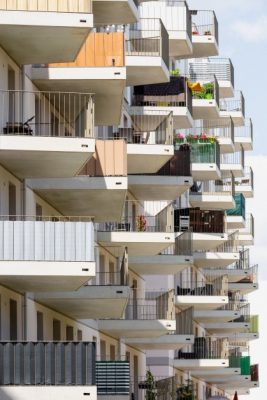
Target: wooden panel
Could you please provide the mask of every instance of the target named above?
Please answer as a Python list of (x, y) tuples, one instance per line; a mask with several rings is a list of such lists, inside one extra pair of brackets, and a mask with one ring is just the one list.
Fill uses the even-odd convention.
[(121, 67), (125, 65), (124, 48), (124, 32), (119, 32), (105, 33), (99, 32), (89, 34), (75, 61), (68, 63), (63, 63), (49, 64), (49, 67), (113, 67)]

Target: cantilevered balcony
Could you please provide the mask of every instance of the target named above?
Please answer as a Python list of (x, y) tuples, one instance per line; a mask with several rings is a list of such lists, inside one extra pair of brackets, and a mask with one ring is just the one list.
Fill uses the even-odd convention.
[(103, 31), (90, 33), (73, 62), (42, 65), (36, 65), (32, 67), (32, 79), (38, 88), (42, 90), (79, 91), (84, 92), (95, 93), (95, 125), (113, 125), (118, 124), (120, 120), (124, 90), (126, 83), (126, 73), (124, 47), (124, 33), (121, 29), (113, 32), (103, 29)]
[(92, 0), (93, 7), (94, 21), (94, 26), (103, 26), (122, 25), (136, 22), (138, 19), (138, 1), (134, 0)]
[(174, 228), (175, 232), (183, 232), (191, 229), (192, 235), (193, 251), (211, 251), (226, 242), (229, 236), (223, 232), (225, 232), (225, 217), (223, 211), (215, 210), (209, 210), (205, 211), (197, 208), (187, 208), (183, 209), (175, 209), (174, 214)]
[(193, 51), (192, 58), (196, 58), (209, 57), (218, 55), (219, 34), (218, 29), (218, 22), (214, 11), (208, 10), (190, 10), (192, 21), (192, 35)]
[(223, 99), (220, 100), (220, 118), (222, 123), (227, 123), (227, 120), (231, 117), (233, 121), (235, 127), (245, 126), (245, 100), (242, 92), (240, 91), (235, 91), (234, 96), (235, 97)]
[(30, 2), (26, 0), (16, 1), (9, 0), (0, 2), (0, 45), (17, 64), (26, 64), (56, 62), (62, 62), (74, 60), (80, 48), (93, 26), (92, 4), (91, 0), (86, 1), (64, 0), (32, 1)]
[[(132, 104), (130, 111), (133, 121), (137, 123), (140, 126), (141, 130), (147, 130), (146, 125), (151, 119), (151, 111), (155, 113), (158, 112), (160, 114), (165, 110), (172, 112), (173, 116), (174, 128), (187, 128), (192, 127), (193, 123), (192, 112), (192, 95), (185, 78), (181, 76), (171, 76), (169, 81), (171, 82), (147, 85), (135, 86), (133, 95)], [(140, 121), (140, 114), (142, 118)]]
[(240, 150), (240, 148), (242, 148), (246, 151), (253, 150), (253, 124), (251, 119), (247, 119), (244, 126), (236, 127), (235, 129), (234, 136), (235, 146), (236, 150)]
[(169, 42), (168, 33), (160, 18), (141, 18), (137, 23), (130, 25), (128, 30), (126, 30), (126, 38), (125, 47), (127, 74), (127, 86), (157, 83), (165, 82), (169, 81)]
[(235, 201), (233, 196), (234, 192), (234, 181), (233, 177), (231, 178), (224, 178), (220, 180), (212, 181), (195, 181), (190, 191), (189, 200), (192, 207), (199, 207), (203, 210), (221, 209), (222, 210), (232, 209), (235, 205)]
[[(135, 115), (134, 121), (131, 127), (113, 127), (113, 132), (106, 135), (104, 133), (98, 132), (97, 136), (99, 139), (114, 140), (123, 139), (127, 144), (127, 166), (128, 174), (151, 174), (155, 173), (169, 161), (174, 154), (173, 141), (173, 115), (166, 110), (160, 114), (156, 112), (151, 112), (149, 121), (143, 121), (147, 117), (140, 115)], [(141, 130), (144, 122), (146, 126), (146, 130)]]
[(192, 41), (192, 27), (191, 14), (186, 1), (180, 0), (174, 0), (170, 2), (160, 1), (161, 2), (155, 1), (143, 2), (139, 8), (139, 12), (142, 18), (152, 18), (156, 17), (161, 19), (169, 35), (169, 47), (170, 57), (178, 59), (192, 57), (193, 50)]
[(235, 193), (238, 194), (242, 194), (246, 198), (253, 198), (254, 196), (254, 175), (253, 170), (251, 167), (245, 166), (244, 169), (244, 177), (238, 178), (235, 179)]
[(129, 257), (129, 265), (130, 269), (140, 275), (173, 275), (180, 272), (186, 268), (191, 266), (193, 262), (192, 251), (192, 237), (191, 232), (187, 231), (175, 238), (175, 244), (162, 251), (160, 254), (153, 256), (136, 256), (134, 255)]
[(249, 267), (249, 269), (238, 273), (235, 269), (229, 273), (229, 290), (232, 292), (236, 292), (240, 293), (244, 295), (248, 294), (258, 289), (258, 266), (257, 264)]
[(227, 339), (223, 339), (214, 337), (196, 337), (193, 345), (192, 346), (192, 350), (187, 352), (180, 350), (177, 353), (173, 363), (174, 368), (185, 370), (195, 370), (199, 369), (201, 370), (214, 369), (219, 367), (223, 368), (227, 368), (229, 365), (229, 358), (228, 343)]
[(134, 197), (140, 200), (166, 200), (170, 201), (179, 197), (189, 189), (193, 184), (193, 180), (191, 176), (190, 159), (190, 148), (186, 144), (177, 149), (174, 150), (174, 156), (161, 168), (154, 174), (150, 174), (128, 175), (128, 184), (130, 192), (134, 195)]
[(107, 140), (97, 140), (95, 146), (95, 152), (93, 156), (84, 166), (77, 176), (70, 178), (27, 179), (27, 185), (52, 205), (63, 214), (76, 216), (93, 215), (96, 222), (106, 221), (109, 218), (120, 219), (125, 199), (127, 188), (127, 150), (126, 143), (122, 140), (111, 141)]
[(123, 246), (128, 248), (129, 255), (149, 256), (153, 256), (158, 254), (162, 251), (167, 248), (175, 242), (175, 237), (173, 223), (173, 209), (172, 205), (166, 206), (166, 202), (150, 202), (150, 207), (145, 209), (139, 201), (125, 201), (123, 216), (118, 222), (109, 221), (98, 225), (97, 240), (102, 246)]
[(245, 198), (242, 193), (240, 193), (234, 195), (235, 203), (235, 207), (226, 211), (226, 218), (227, 228), (231, 230), (235, 230), (237, 229), (244, 228), (245, 227), (246, 213), (246, 203)]
[(226, 58), (214, 57), (210, 57), (199, 60), (194, 60), (193, 62), (189, 62), (189, 70), (190, 80), (196, 80), (202, 82), (208, 82), (213, 75), (215, 75), (217, 79), (219, 87), (219, 94), (220, 98), (226, 98), (234, 96), (234, 68), (230, 58)]
[(195, 309), (206, 310), (204, 309), (213, 310), (223, 305), (228, 303), (228, 299), (227, 294), (228, 282), (226, 274), (225, 276), (217, 278), (213, 280), (207, 281), (190, 281), (182, 280), (177, 283), (177, 287), (175, 304), (178, 308), (182, 309), (193, 306)]
[(3, 245), (0, 250), (0, 277), (1, 283), (15, 290), (22, 292), (47, 291), (62, 291), (75, 290), (95, 276), (94, 233), (94, 226), (90, 218), (49, 217), (7, 216), (1, 216), (0, 225), (0, 240)]
[[(227, 241), (217, 247), (210, 250), (208, 249), (204, 251), (200, 250), (193, 252), (194, 264), (197, 268), (201, 268), (204, 274), (206, 273), (212, 276), (220, 276), (213, 272), (218, 270), (220, 271), (236, 262), (239, 262), (239, 257), (241, 257), (238, 251), (237, 232), (232, 232), (234, 233), (228, 235)], [(224, 273), (219, 275), (224, 275), (228, 273)]]
[(95, 343), (83, 342), (46, 342), (42, 341), (34, 342), (19, 342), (15, 341), (11, 342), (2, 341), (0, 344), (1, 354), (0, 395), (3, 400), (19, 399), (26, 400), (30, 400), (53, 398), (63, 399), (80, 398), (88, 396), (93, 400), (97, 400), (97, 389), (95, 381)]
[(37, 92), (6, 90), (0, 90), (0, 107), (1, 111), (0, 124), (0, 154), (1, 164), (20, 179), (31, 178), (56, 177), (61, 178), (74, 176), (92, 156), (95, 150), (94, 128), (93, 95), (84, 93), (52, 92)]
[(213, 75), (208, 82), (204, 83), (200, 83), (195, 81), (190, 81), (188, 84), (192, 93), (193, 100), (192, 105), (193, 116), (194, 120), (206, 120), (215, 119), (219, 118), (219, 89), (218, 82), (215, 75)]
[(246, 217), (245, 223), (245, 227), (240, 229), (239, 228), (238, 237), (238, 242), (240, 246), (249, 246), (254, 244), (254, 218), (252, 214), (247, 214)]
[(99, 320), (98, 323), (99, 330), (116, 338), (156, 338), (167, 334), (174, 331), (176, 326), (175, 319), (174, 296), (173, 291), (150, 291), (144, 294), (138, 289), (133, 289), (125, 313), (125, 319), (121, 319)]
[[(122, 317), (126, 307), (130, 293), (128, 285), (128, 256), (126, 248), (111, 248), (114, 255), (109, 257), (113, 264), (113, 270), (107, 269), (105, 271), (99, 261), (96, 266), (97, 270), (95, 277), (85, 285), (72, 292), (68, 291), (60, 292), (56, 289), (52, 292), (38, 292), (34, 293), (34, 299), (41, 303), (75, 319), (121, 318)], [(103, 249), (97, 248), (97, 260)], [(110, 248), (104, 249), (110, 253)]]
[(245, 169), (244, 160), (244, 148), (243, 150), (242, 146), (240, 150), (230, 154), (221, 154), (220, 157), (220, 168), (221, 170), (224, 174), (224, 176), (231, 177), (232, 173), (235, 178), (245, 177), (244, 176), (244, 167)]

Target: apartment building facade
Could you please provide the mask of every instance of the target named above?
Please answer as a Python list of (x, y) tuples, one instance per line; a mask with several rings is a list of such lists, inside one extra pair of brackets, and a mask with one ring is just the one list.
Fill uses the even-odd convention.
[(187, 400), (232, 399), (236, 391), (240, 397), (258, 385), (258, 365), (252, 365), (249, 352), (249, 342), (258, 338), (258, 317), (250, 314), (248, 295), (258, 287), (257, 267), (250, 264), (249, 247), (254, 243), (254, 218), (246, 213), (246, 198), (253, 197), (253, 170), (246, 166), (245, 153), (253, 148), (253, 123), (246, 117), (244, 96), (234, 86), (234, 68), (230, 59), (219, 57), (218, 21), (213, 11), (191, 10), (186, 2), (181, 0), (138, 1), (132, 0), (0, 0), (0, 358), (0, 400), (58, 399), (143, 400)]

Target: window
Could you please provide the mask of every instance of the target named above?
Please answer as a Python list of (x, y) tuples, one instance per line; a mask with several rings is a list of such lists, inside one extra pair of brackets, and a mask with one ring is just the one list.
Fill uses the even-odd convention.
[(42, 214), (42, 206), (40, 204), (36, 203), (36, 216), (37, 218), (35, 219), (41, 220)]
[(60, 341), (61, 339), (61, 324), (59, 320), (53, 319), (53, 340), (56, 341)]
[(77, 339), (78, 341), (82, 341), (83, 334), (82, 336), (82, 330), (78, 329), (77, 332)]
[(74, 331), (72, 326), (66, 326), (66, 340), (69, 341), (73, 341), (74, 339)]
[(116, 354), (116, 350), (115, 345), (110, 345), (110, 361), (115, 361)]
[(38, 311), (37, 312), (37, 340), (40, 341), (44, 340), (43, 327), (43, 313)]
[(101, 361), (105, 361), (106, 359), (106, 342), (104, 340), (100, 340), (100, 353)]
[(10, 299), (10, 304), (9, 302), (10, 308), (10, 314), (9, 318), (10, 322), (10, 340), (17, 340), (17, 301)]
[(14, 216), (10, 219), (15, 219), (16, 213), (16, 187), (13, 183), (9, 182), (8, 192), (8, 196), (9, 212), (9, 216)]

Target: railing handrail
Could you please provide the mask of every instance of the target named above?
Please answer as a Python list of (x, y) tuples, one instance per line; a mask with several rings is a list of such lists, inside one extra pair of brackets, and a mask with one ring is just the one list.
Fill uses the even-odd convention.
[(15, 214), (17, 215), (0, 215), (0, 221), (21, 222), (25, 221), (44, 222), (48, 221), (53, 222), (85, 222), (94, 221), (94, 217), (92, 216), (71, 216), (59, 215), (49, 216), (41, 215), (43, 216), (29, 215), (19, 215)]
[[(80, 1), (74, 2), (72, 0), (70, 4), (68, 0), (64, 0), (66, 6), (62, 8), (62, 2), (57, 1), (53, 3), (53, 9), (49, 9), (49, 4), (51, 8), (51, 3), (45, 2), (41, 2), (41, 7), (39, 7), (39, 3), (37, 0), (37, 7), (35, 10), (32, 4), (25, 0), (25, 6), (19, 5), (17, 4), (22, 4), (22, 1), (16, 1), (16, 7), (12, 7), (8, 6), (8, 0), (6, 1), (5, 7), (3, 4), (0, 6), (0, 10), (11, 11), (17, 11), (40, 12), (56, 12), (65, 14), (66, 13), (80, 13), (84, 14), (88, 13), (92, 13), (92, 1), (90, 0), (83, 2), (78, 2)], [(77, 6), (74, 8), (74, 4)], [(86, 3), (87, 7), (84, 7)], [(46, 4), (46, 7), (43, 5)], [(61, 8), (58, 6), (61, 5)], [(28, 5), (31, 4), (31, 6)]]

